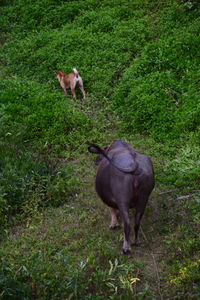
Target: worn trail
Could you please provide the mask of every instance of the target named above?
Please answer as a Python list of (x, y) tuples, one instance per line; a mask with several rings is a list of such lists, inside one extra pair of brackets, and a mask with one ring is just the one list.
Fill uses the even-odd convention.
[[(147, 210), (144, 215), (142, 220), (142, 224), (140, 228), (139, 233), (140, 239), (142, 243), (136, 247), (133, 246), (129, 259), (143, 265), (143, 267), (138, 268), (137, 277), (143, 276), (146, 279), (141, 283), (136, 281), (134, 284), (135, 293), (139, 292), (145, 289), (145, 284), (148, 284), (154, 295), (158, 299), (163, 299), (162, 292), (162, 285), (161, 281), (162, 273), (160, 261), (161, 260), (162, 250), (161, 238), (156, 232), (157, 229), (155, 227), (156, 222), (159, 218), (156, 195), (158, 194), (155, 188), (150, 198), (147, 206)], [(109, 226), (110, 218), (109, 210), (101, 201), (97, 196), (95, 192), (94, 184), (96, 172), (97, 168), (93, 166), (93, 161), (89, 161), (89, 165), (92, 165), (93, 172), (91, 177), (91, 173), (86, 176), (92, 184), (85, 195), (85, 202), (88, 203), (87, 197), (92, 194), (95, 199), (93, 204), (92, 204), (96, 211), (101, 215), (102, 222), (104, 222), (103, 217), (104, 219), (106, 214), (107, 227)], [(113, 140), (121, 138), (127, 139), (119, 135), (116, 123), (115, 115), (109, 118), (113, 121), (110, 123), (108, 118), (104, 118), (104, 124), (107, 124), (106, 134), (108, 138), (108, 143)], [(102, 110), (97, 112), (94, 105), (93, 110), (94, 108), (93, 114), (98, 118), (102, 119)], [(132, 234), (133, 236), (134, 214), (134, 210), (130, 213), (132, 221)], [(122, 235), (123, 230), (121, 227), (121, 231), (116, 231), (113, 235)], [(101, 228), (99, 228), (99, 234), (101, 234)], [(109, 122), (111, 127), (111, 131), (109, 128)], [(135, 137), (132, 138), (136, 143)], [(143, 143), (142, 136), (141, 139), (141, 143)], [(103, 209), (103, 214), (102, 211), (102, 206), (104, 206)], [(121, 245), (117, 248), (120, 249)]]

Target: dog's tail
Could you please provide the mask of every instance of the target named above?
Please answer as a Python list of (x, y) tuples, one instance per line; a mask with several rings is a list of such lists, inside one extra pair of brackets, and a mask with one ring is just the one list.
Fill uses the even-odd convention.
[(77, 68), (73, 68), (73, 71), (76, 77), (78, 78), (79, 74), (77, 70), (75, 69)]

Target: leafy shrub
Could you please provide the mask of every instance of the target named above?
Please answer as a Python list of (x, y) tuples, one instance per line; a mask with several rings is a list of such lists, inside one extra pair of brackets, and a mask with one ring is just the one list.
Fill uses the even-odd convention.
[(56, 154), (63, 149), (67, 153), (78, 147), (81, 143), (85, 143), (85, 137), (91, 128), (91, 122), (85, 114), (75, 109), (73, 103), (68, 100), (63, 95), (63, 100), (59, 98), (57, 93), (49, 92), (47, 88), (33, 82), (23, 82), (17, 79), (4, 81), (2, 84), (0, 120), (0, 134), (2, 138), (0, 146), (1, 157), (0, 178), (1, 188), (0, 205), (1, 209), (0, 220), (2, 225), (7, 222), (9, 216), (21, 210), (27, 213), (31, 213), (42, 205), (58, 205), (66, 201), (66, 197), (71, 197), (76, 192), (78, 192), (78, 182), (73, 175), (73, 168), (68, 164), (60, 170), (58, 162), (61, 157)]
[[(32, 1), (20, 1), (20, 4), (18, 1), (14, 1), (12, 6), (5, 6), (3, 10), (3, 15), (5, 19), (11, 24), (12, 28), (12, 32), (19, 33), (26, 35), (28, 32), (36, 29), (41, 30), (47, 26), (51, 28), (54, 28), (58, 26), (62, 26), (66, 22), (70, 22), (74, 20), (75, 16), (77, 16), (82, 12), (85, 7), (83, 1), (66, 1), (68, 2), (48, 0), (44, 2), (40, 0), (36, 0), (33, 5)], [(2, 22), (2, 27), (4, 30), (8, 30), (7, 24)]]
[(197, 32), (199, 32), (199, 24), (196, 19), (185, 31), (182, 29), (174, 29), (170, 36), (165, 36), (152, 44), (146, 45), (142, 52), (140, 57), (135, 60), (130, 67), (124, 74), (119, 86), (115, 90), (113, 98), (117, 112), (124, 118), (124, 127), (129, 131), (139, 131), (145, 133), (149, 133), (154, 137), (162, 141), (176, 139), (180, 136), (186, 136), (190, 131), (194, 132), (199, 130), (200, 108), (198, 78), (199, 74), (198, 65), (198, 57), (197, 53), (199, 50), (200, 40)]
[[(72, 67), (76, 67), (82, 76), (87, 93), (95, 93), (96, 97), (103, 98), (111, 93), (110, 88), (113, 87), (115, 81), (119, 80), (122, 71), (129, 65), (131, 61), (143, 47), (146, 41), (151, 39), (151, 28), (148, 16), (140, 19), (134, 17), (137, 13), (144, 14), (143, 8), (137, 8), (133, 11), (129, 10), (124, 20), (121, 20), (120, 7), (115, 8), (106, 6), (106, 10), (103, 6), (100, 11), (92, 10), (83, 11), (80, 17), (75, 19), (73, 23), (66, 20), (62, 26), (51, 30), (45, 29), (38, 31), (33, 31), (31, 35), (20, 37), (13, 36), (11, 41), (6, 42), (3, 47), (2, 58), (3, 63), (7, 66), (6, 72), (18, 74), (20, 76), (33, 79), (45, 83), (49, 83), (51, 87), (59, 86), (55, 75), (55, 71), (63, 68), (66, 73), (71, 72)], [(76, 1), (73, 1), (72, 6), (76, 5)]]
[[(49, 92), (48, 88), (44, 86), (44, 87), (34, 82), (25, 82), (15, 79), (4, 81), (2, 86), (1, 101), (2, 104), (1, 109), (1, 134), (7, 143), (12, 142), (18, 142), (31, 144), (38, 141), (41, 146), (41, 138), (43, 143), (47, 142), (48, 145), (52, 145), (59, 144), (66, 149), (71, 149), (71, 147), (76, 147), (80, 142), (81, 135), (86, 132), (91, 128), (91, 123), (87, 116), (82, 112), (75, 109), (72, 101), (63, 96), (61, 99), (59, 94), (55, 92)], [(79, 138), (76, 145), (76, 134), (78, 134)], [(71, 135), (73, 135), (73, 143), (72, 140)]]
[(189, 187), (190, 183), (194, 184), (198, 189), (199, 179), (200, 162), (199, 157), (199, 148), (197, 145), (189, 144), (189, 142), (186, 146), (182, 146), (174, 158), (167, 162), (165, 166), (163, 171), (168, 173), (168, 177), (169, 178), (165, 179), (168, 183), (173, 184), (179, 186), (185, 186), (186, 181)]

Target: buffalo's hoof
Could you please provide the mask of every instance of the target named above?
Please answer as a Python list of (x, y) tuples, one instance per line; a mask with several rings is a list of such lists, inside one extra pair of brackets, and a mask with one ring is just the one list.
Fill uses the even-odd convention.
[(123, 249), (122, 252), (123, 255), (130, 255), (131, 251), (131, 249)]
[(120, 228), (120, 224), (116, 223), (118, 224), (110, 224), (109, 229), (114, 230), (115, 229), (119, 229)]
[(139, 240), (135, 241), (135, 239), (132, 243), (133, 246), (139, 246), (141, 243)]

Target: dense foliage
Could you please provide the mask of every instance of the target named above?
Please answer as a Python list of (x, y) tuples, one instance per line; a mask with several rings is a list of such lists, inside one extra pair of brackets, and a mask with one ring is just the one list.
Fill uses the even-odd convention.
[[(199, 68), (200, 60), (200, 7), (197, 0), (190, 1), (184, 0), (161, 1), (139, 0), (130, 1), (124, 0), (73, 0), (69, 1), (39, 0), (34, 1), (16, 0), (5, 0), (0, 7), (1, 48), (0, 119), (0, 221), (3, 237), (7, 234), (7, 229), (18, 221), (27, 220), (39, 212), (41, 208), (76, 202), (77, 196), (84, 188), (83, 179), (85, 175), (82, 170), (89, 168), (85, 159), (81, 160), (81, 155), (85, 153), (87, 140), (105, 144), (109, 142), (115, 137), (125, 136), (131, 143), (152, 156), (155, 164), (157, 186), (161, 189), (179, 188), (183, 192), (185, 187), (198, 193), (200, 164), (199, 156), (200, 142), (200, 72)], [(133, 294), (133, 283), (140, 266), (125, 260), (107, 259), (110, 268), (104, 269), (104, 259), (99, 255), (96, 259), (99, 264), (95, 271), (95, 254), (89, 251), (86, 264), (80, 259), (77, 264), (76, 257), (51, 245), (47, 258), (38, 244), (36, 253), (30, 255), (27, 260), (20, 258), (15, 267), (12, 258), (8, 263), (3, 261), (0, 272), (0, 296), (6, 299), (30, 299), (36, 295), (42, 299), (65, 297), (79, 299), (83, 295), (89, 295), (87, 299), (101, 299), (103, 289), (106, 299), (115, 299), (120, 294), (123, 300)], [(167, 284), (172, 294), (181, 298), (186, 291), (194, 298), (200, 294), (198, 282), (199, 258), (198, 259), (199, 197), (195, 194), (176, 207), (166, 207), (167, 198), (158, 203), (164, 219), (158, 224), (165, 235), (166, 251), (173, 247), (169, 261), (169, 274)], [(71, 72), (73, 67), (77, 68), (83, 78), (87, 98), (84, 103), (78, 90), (76, 102), (64, 96), (55, 75), (56, 70), (64, 69), (65, 73)], [(149, 296), (148, 283), (138, 297)], [(95, 284), (86, 286), (88, 275)], [(61, 270), (63, 262), (67, 262), (68, 271)], [(101, 251), (106, 251), (99, 240)], [(85, 220), (85, 230), (90, 225)], [(173, 230), (175, 225), (178, 229), (178, 233)], [(92, 243), (93, 251), (98, 249)], [(60, 289), (55, 290), (59, 282)], [(129, 263), (133, 271), (128, 268)], [(116, 274), (120, 270), (120, 277)]]

